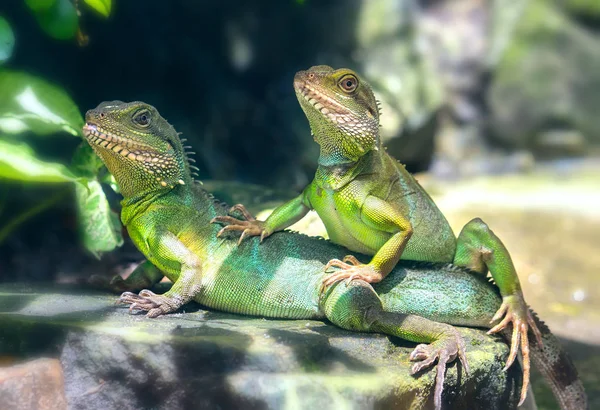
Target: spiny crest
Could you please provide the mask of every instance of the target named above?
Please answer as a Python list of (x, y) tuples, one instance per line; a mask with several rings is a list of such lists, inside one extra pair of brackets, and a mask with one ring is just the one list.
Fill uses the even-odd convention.
[[(191, 152), (192, 146), (188, 145), (183, 145), (187, 140), (187, 138), (180, 138), (180, 142), (181, 141), (184, 153), (184, 158), (190, 171), (190, 175), (191, 175), (193, 180), (202, 184), (198, 179), (199, 173), (198, 175), (199, 167), (195, 166), (196, 160), (190, 156), (196, 155), (196, 152), (192, 151)], [(181, 132), (177, 132), (178, 136), (180, 136), (183, 134)]]

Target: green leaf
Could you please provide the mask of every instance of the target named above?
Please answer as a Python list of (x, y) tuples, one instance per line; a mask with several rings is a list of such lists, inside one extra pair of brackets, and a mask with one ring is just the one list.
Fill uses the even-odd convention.
[(26, 5), (33, 11), (38, 12), (47, 10), (51, 8), (56, 2), (56, 0), (25, 0)]
[(77, 148), (73, 156), (70, 169), (72, 170), (75, 175), (91, 180), (96, 178), (98, 174), (98, 170), (104, 166), (104, 164), (100, 158), (95, 153), (89, 144), (84, 140)]
[(80, 184), (76, 184), (76, 199), (79, 217), (79, 226), (84, 246), (93, 254), (99, 258), (100, 254), (104, 252), (108, 252), (123, 244), (123, 240), (121, 232), (121, 224), (118, 215), (111, 210), (106, 197), (99, 182), (96, 179), (88, 182), (87, 187)]
[(36, 16), (38, 23), (45, 32), (52, 37), (59, 40), (67, 40), (74, 37), (78, 28), (78, 17), (76, 9), (72, 2), (69, 0), (55, 0), (55, 3), (51, 7), (46, 10), (37, 11)]
[(81, 181), (68, 168), (61, 164), (43, 161), (38, 159), (34, 151), (27, 145), (23, 143), (13, 143), (0, 139), (0, 178), (32, 182), (42, 182), (55, 183)]
[(112, 6), (112, 0), (85, 0), (85, 3), (93, 9), (95, 10), (103, 16), (107, 18), (110, 14)]
[(83, 118), (77, 106), (67, 94), (60, 88), (36, 77), (24, 73), (5, 70), (1, 70), (0, 75), (0, 132), (15, 134), (21, 132), (30, 131), (36, 134), (45, 135), (63, 131), (76, 136), (82, 136)]
[(15, 40), (13, 32), (9, 24), (4, 18), (0, 16), (0, 64), (2, 64), (8, 60), (11, 56), (14, 48)]
[(100, 182), (109, 185), (114, 192), (119, 193), (120, 193), (120, 189), (113, 175), (108, 172), (107, 172), (102, 176), (100, 178)]

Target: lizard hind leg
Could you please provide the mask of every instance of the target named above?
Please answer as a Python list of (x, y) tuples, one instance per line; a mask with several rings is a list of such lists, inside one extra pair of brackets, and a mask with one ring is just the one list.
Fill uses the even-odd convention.
[(366, 332), (376, 332), (398, 337), (411, 341), (425, 344), (419, 344), (410, 355), (409, 359), (415, 362), (411, 369), (412, 375), (431, 368), (436, 368), (436, 376), (434, 380), (434, 404), (436, 410), (441, 410), (442, 395), (447, 364), (458, 358), (464, 369), (468, 374), (468, 365), (465, 353), (465, 345), (464, 341), (456, 329), (449, 325), (429, 320), (419, 316), (386, 311), (374, 289), (366, 282), (359, 280), (355, 280), (349, 283), (341, 282), (329, 288), (321, 301), (321, 307), (328, 319), (337, 326), (348, 330)]
[(495, 324), (488, 333), (497, 333), (502, 331), (512, 324), (511, 346), (505, 369), (511, 366), (516, 358), (520, 348), (523, 360), (523, 383), (519, 405), (524, 401), (529, 383), (530, 361), (528, 332), (530, 329), (540, 347), (542, 343), (541, 334), (526, 305), (516, 271), (509, 253), (505, 246), (489, 227), (480, 218), (475, 218), (466, 224), (457, 238), (457, 246), (454, 261), (455, 265), (466, 267), (474, 271), (485, 274), (489, 271), (500, 291), (503, 300), (502, 304), (490, 322)]

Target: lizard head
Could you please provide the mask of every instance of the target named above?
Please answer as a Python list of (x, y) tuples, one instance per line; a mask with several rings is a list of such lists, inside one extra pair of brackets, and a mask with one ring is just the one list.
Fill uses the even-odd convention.
[(335, 70), (329, 66), (321, 65), (312, 67), (305, 71), (299, 71), (294, 78), (294, 88), (300, 104), (310, 124), (311, 130), (316, 142), (320, 144), (322, 158), (324, 154), (334, 162), (355, 161), (371, 150), (379, 148), (379, 118), (378, 103), (369, 85), (352, 70), (344, 68)]
[(86, 122), (83, 131), (88, 142), (103, 161), (116, 180), (125, 197), (156, 190), (171, 189), (179, 184), (184, 185), (191, 180), (186, 154), (176, 131), (158, 112), (154, 107), (142, 102), (125, 103), (120, 101), (102, 102), (97, 108), (90, 110), (86, 113)]

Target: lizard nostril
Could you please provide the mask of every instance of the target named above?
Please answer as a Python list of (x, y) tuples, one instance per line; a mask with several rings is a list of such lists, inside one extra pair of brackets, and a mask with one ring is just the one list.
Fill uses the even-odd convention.
[(105, 117), (105, 113), (101, 113), (99, 114), (100, 118), (104, 118)]

